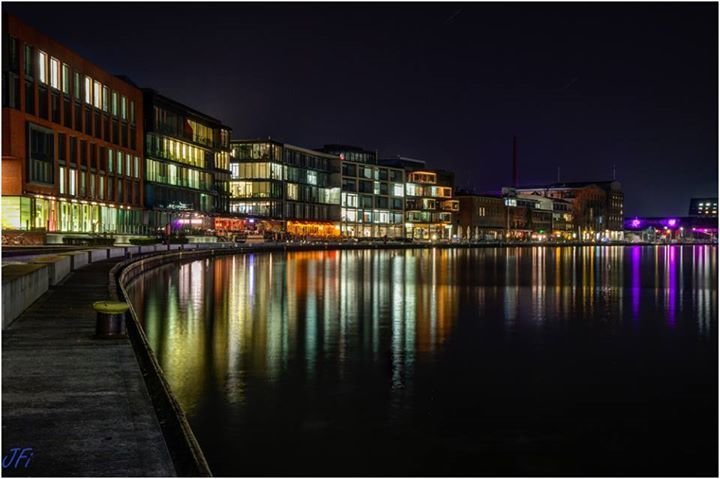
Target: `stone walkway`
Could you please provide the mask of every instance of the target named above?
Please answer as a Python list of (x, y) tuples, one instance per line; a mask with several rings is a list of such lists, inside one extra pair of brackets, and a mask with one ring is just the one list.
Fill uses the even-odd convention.
[(91, 264), (70, 274), (63, 283), (52, 289), (19, 317), (2, 335), (2, 430), (3, 458), (14, 448), (33, 448), (30, 460), (13, 461), (9, 468), (3, 463), (3, 476), (175, 476), (175, 471), (132, 347), (129, 340), (94, 340), (95, 314), (90, 305), (95, 301), (108, 298), (107, 278), (110, 269), (118, 260), (110, 260)]

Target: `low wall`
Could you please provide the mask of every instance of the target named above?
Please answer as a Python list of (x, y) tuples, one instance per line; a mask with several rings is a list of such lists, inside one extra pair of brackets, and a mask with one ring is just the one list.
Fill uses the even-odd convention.
[(45, 264), (13, 264), (2, 267), (2, 330), (6, 329), (21, 313), (31, 305), (47, 291), (49, 286), (49, 267)]
[(30, 263), (33, 264), (45, 264), (48, 268), (48, 277), (50, 286), (54, 286), (63, 280), (71, 271), (71, 258), (65, 255), (60, 255), (56, 256), (50, 256), (33, 259)]
[(89, 259), (88, 252), (84, 250), (78, 251), (63, 253), (63, 256), (69, 257), (71, 262), (71, 270), (74, 271), (83, 267), (89, 264)]
[(113, 247), (107, 249), (107, 254), (108, 258), (124, 257), (127, 253), (127, 248), (121, 247)]
[(107, 259), (107, 249), (103, 248), (96, 248), (87, 250), (89, 258), (89, 262), (93, 263), (95, 262), (102, 261)]

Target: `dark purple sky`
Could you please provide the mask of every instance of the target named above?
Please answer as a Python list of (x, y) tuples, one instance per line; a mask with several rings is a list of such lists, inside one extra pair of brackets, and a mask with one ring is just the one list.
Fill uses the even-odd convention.
[(390, 3), (302, 4), (194, 3), (130, 4), (106, 3), (41, 4), (3, 3), (3, 7), (111, 72), (128, 74), (138, 85), (152, 88), (218, 118), (233, 128), (233, 138), (268, 137), (312, 148), (328, 143), (356, 144), (388, 156), (399, 154), (426, 160), (430, 166), (455, 170), (457, 186), (490, 191), (510, 182), (512, 135), (519, 136), (520, 183), (555, 181), (558, 166), (563, 180), (610, 179), (614, 162), (626, 197), (626, 215), (686, 215), (690, 196), (718, 196), (718, 5), (714, 3), (676, 3), (434, 4)]

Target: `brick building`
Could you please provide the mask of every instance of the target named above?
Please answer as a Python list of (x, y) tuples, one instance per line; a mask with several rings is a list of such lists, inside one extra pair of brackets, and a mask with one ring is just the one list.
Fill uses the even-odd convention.
[(4, 13), (3, 17), (2, 204), (2, 226), (4, 230), (92, 233), (142, 233), (143, 179), (142, 91), (127, 81), (113, 75), (11, 16)]

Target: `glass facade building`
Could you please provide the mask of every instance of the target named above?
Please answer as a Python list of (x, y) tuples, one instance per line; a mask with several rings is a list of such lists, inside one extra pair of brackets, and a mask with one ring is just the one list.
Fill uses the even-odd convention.
[(406, 202), (406, 237), (421, 240), (427, 240), (450, 239), (456, 231), (454, 217), (459, 211), (459, 201), (453, 198), (453, 185), (452, 176), (438, 170), (415, 170), (407, 173), (407, 181), (405, 186)]
[(319, 152), (270, 140), (232, 140), (231, 145), (229, 193), (230, 197), (230, 212), (245, 219), (244, 227), (258, 230), (263, 233), (286, 234), (296, 237), (334, 237), (340, 235), (340, 160), (338, 156)]
[(143, 177), (143, 103), (142, 92), (128, 81), (110, 74), (10, 15), (3, 14), (3, 87), (2, 226), (4, 230), (38, 231), (56, 233), (142, 233)]
[(147, 88), (144, 92), (145, 124), (145, 192), (146, 222), (153, 231), (162, 228), (173, 230), (183, 228), (190, 223), (194, 229), (212, 229), (214, 225), (213, 217), (227, 213), (229, 206), (230, 144), (230, 128), (215, 119)]
[(351, 146), (339, 145), (325, 145), (320, 151), (339, 156), (341, 163), (342, 182), (341, 203), (341, 222), (340, 227), (342, 236), (356, 238), (404, 238), (405, 184), (405, 171), (401, 168), (379, 165), (376, 153)]

